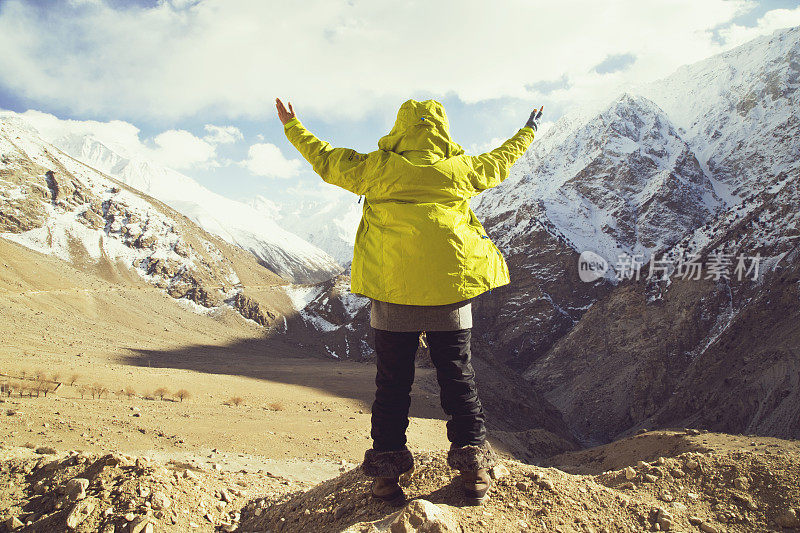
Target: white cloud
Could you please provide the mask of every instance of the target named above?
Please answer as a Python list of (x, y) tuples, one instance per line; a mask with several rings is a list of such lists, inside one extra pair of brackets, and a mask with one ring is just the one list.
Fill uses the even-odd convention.
[(215, 146), (185, 130), (167, 130), (149, 139), (142, 139), (138, 128), (128, 122), (116, 120), (106, 122), (94, 121), (62, 120), (51, 114), (30, 110), (23, 113), (3, 111), (0, 116), (18, 116), (36, 129), (46, 141), (53, 142), (67, 135), (91, 136), (114, 151), (127, 158), (140, 158), (157, 162), (176, 169), (185, 169), (198, 167), (219, 166)]
[(300, 160), (295, 159), (288, 159), (284, 157), (280, 150), (276, 145), (269, 143), (258, 143), (250, 146), (248, 153), (248, 158), (240, 163), (252, 173), (256, 175), (277, 178), (287, 178), (295, 176), (299, 173), (301, 166)]
[(178, 169), (182, 169), (213, 162), (216, 154), (214, 146), (184, 130), (169, 130), (156, 135), (153, 140), (157, 148), (153, 150), (155, 158), (167, 166)]
[[(298, 114), (340, 118), (360, 118), (379, 109), (393, 109), (410, 95), (455, 95), (468, 103), (504, 97), (540, 100), (546, 95), (529, 88), (542, 81), (568, 79), (568, 84), (547, 94), (548, 101), (566, 103), (608, 98), (625, 85), (663, 77), (681, 65), (699, 60), (777, 25), (797, 24), (791, 18), (779, 23), (779, 10), (768, 13), (756, 30), (734, 27), (722, 33), (725, 43), (715, 41), (713, 31), (754, 6), (749, 0), (621, 0), (613, 3), (588, 0), (543, 3), (522, 1), (447, 0), (422, 4), (372, 0), (312, 0), (283, 5), (277, 17), (273, 3), (250, 0), (163, 1), (151, 7), (114, 8), (90, 3), (74, 9), (62, 3), (45, 15), (39, 3), (5, 0), (0, 9), (0, 82), (10, 90), (53, 109), (136, 118), (176, 119), (208, 112), (229, 118), (273, 115), (274, 96), (291, 97)], [(635, 55), (636, 61), (624, 70), (600, 75), (594, 69), (608, 57)]]
[[(500, 147), (508, 138), (495, 137), (488, 141), (481, 143), (473, 143), (466, 148), (466, 152), (472, 155), (476, 155), (485, 153)], [(540, 136), (552, 126), (555, 122), (547, 121), (539, 124), (536, 132), (536, 136)]]
[(729, 45), (737, 45), (742, 44), (761, 35), (772, 33), (774, 31), (783, 28), (800, 25), (800, 7), (793, 9), (776, 9), (766, 12), (757, 22), (756, 26), (752, 27), (746, 27), (734, 24), (727, 28), (720, 30), (720, 35)]
[(467, 153), (474, 155), (481, 154), (488, 152), (500, 146), (506, 139), (495, 137), (483, 143), (476, 143), (472, 144), (466, 149)]
[(243, 139), (243, 135), (237, 127), (233, 126), (219, 126), (208, 124), (204, 128), (207, 133), (203, 138), (206, 142), (216, 145), (221, 144), (230, 144), (242, 139)]

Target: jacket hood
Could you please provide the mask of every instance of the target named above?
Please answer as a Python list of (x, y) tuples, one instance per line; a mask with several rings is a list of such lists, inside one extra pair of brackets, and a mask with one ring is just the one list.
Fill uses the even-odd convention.
[(412, 99), (405, 102), (400, 107), (395, 124), (390, 133), (379, 140), (378, 145), (380, 149), (396, 153), (415, 163), (431, 164), (439, 160), (464, 154), (463, 148), (452, 140), (450, 136), (448, 119), (442, 104), (434, 100), (428, 100), (420, 102)]

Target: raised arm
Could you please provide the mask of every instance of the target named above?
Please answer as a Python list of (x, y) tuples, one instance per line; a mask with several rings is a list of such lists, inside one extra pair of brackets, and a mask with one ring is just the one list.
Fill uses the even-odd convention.
[(472, 180), (472, 184), (477, 193), (498, 185), (508, 177), (512, 165), (522, 156), (533, 141), (535, 132), (538, 127), (538, 122), (542, 114), (542, 109), (534, 109), (525, 126), (518, 131), (515, 135), (506, 141), (499, 147), (489, 152), (470, 158), (474, 173)]
[(276, 98), (276, 104), (279, 118), (283, 124), (285, 133), (289, 140), (301, 154), (312, 166), (314, 170), (324, 181), (341, 187), (356, 194), (361, 195), (366, 194), (367, 184), (365, 176), (367, 155), (359, 153), (354, 150), (346, 148), (332, 148), (330, 144), (319, 139), (303, 126), (296, 116), (290, 102), (288, 112), (280, 100)]

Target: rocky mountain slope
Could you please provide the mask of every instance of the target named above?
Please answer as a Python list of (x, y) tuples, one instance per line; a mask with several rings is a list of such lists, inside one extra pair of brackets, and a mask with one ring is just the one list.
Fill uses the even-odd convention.
[[(537, 141), (514, 168), (511, 176), (500, 186), (477, 197), (475, 209), (490, 235), (504, 253), (511, 268), (512, 284), (479, 298), (477, 327), (482, 337), (506, 354), (506, 361), (521, 369), (545, 353), (555, 341), (571, 329), (595, 300), (614, 285), (615, 261), (620, 254), (638, 255), (642, 262), (654, 251), (676, 243), (682, 236), (712, 219), (722, 203), (690, 148), (665, 115), (655, 104), (641, 97), (624, 94), (597, 114), (561, 119)], [(611, 266), (605, 279), (593, 284), (577, 283), (577, 255), (588, 249), (608, 259)]]
[(640, 89), (641, 93), (659, 105), (681, 130), (681, 134), (691, 145), (699, 160), (717, 186), (720, 195), (735, 204), (752, 194), (758, 193), (776, 184), (781, 174), (795, 168), (800, 155), (800, 144), (796, 141), (800, 126), (800, 120), (792, 110), (796, 107), (800, 72), (800, 27), (777, 31), (714, 57), (683, 67), (668, 77)]
[(86, 134), (69, 134), (52, 140), (52, 144), (76, 159), (119, 180), (133, 188), (158, 199), (189, 218), (204, 229), (228, 242), (252, 253), (262, 264), (288, 280), (300, 283), (324, 281), (342, 270), (335, 259), (317, 247), (288, 231), (267, 213), (254, 209), (249, 205), (226, 198), (207, 189), (189, 177), (176, 171), (153, 162), (136, 157), (129, 157), (105, 145), (93, 136)]
[[(673, 250), (671, 268), (680, 269), (681, 258), (699, 256), (698, 263), (709, 265), (717, 255), (730, 261), (727, 279), (686, 279), (674, 269), (671, 283), (627, 282), (595, 304), (570, 333), (560, 340), (546, 356), (532, 365), (525, 374), (565, 416), (569, 426), (592, 441), (605, 440), (643, 426), (685, 425), (723, 430), (800, 438), (800, 361), (797, 349), (800, 344), (800, 265), (797, 242), (800, 237), (798, 179), (786, 183), (776, 192), (764, 192), (751, 199), (747, 208), (735, 209), (713, 226), (688, 237)], [(746, 271), (755, 266), (751, 256), (760, 256), (758, 271)], [(744, 260), (741, 275), (736, 272), (741, 256)]]
[[(503, 184), (480, 195), (474, 205), (475, 212), (488, 220), (489, 230), (502, 245), (530, 229), (524, 224), (534, 218), (549, 222), (575, 251), (591, 250), (612, 261), (621, 253), (641, 254), (646, 261), (652, 251), (676, 242), (681, 236), (710, 220), (722, 203), (687, 142), (681, 137), (666, 114), (652, 102), (640, 96), (623, 94), (604, 109), (586, 116), (571, 116), (559, 121), (536, 141), (515, 167), (513, 174)], [(523, 207), (528, 211), (527, 220), (518, 221), (514, 215)]]
[(55, 256), (80, 268), (103, 271), (107, 277), (121, 276), (126, 277), (132, 272), (175, 298), (186, 299), (197, 305), (199, 310), (227, 306), (264, 325), (276, 319), (289, 302), (285, 295), (258, 303), (256, 297), (248, 292), (286, 285), (286, 281), (255, 262), (251, 255), (202, 230), (190, 220), (158, 201), (74, 159), (42, 140), (22, 121), (7, 119), (0, 123), (0, 236), (39, 252)]
[[(323, 200), (307, 200), (296, 203), (265, 208), (267, 212), (273, 211), (275, 219), (284, 227), (291, 228), (294, 233), (333, 256), (339, 264), (346, 268), (351, 263), (356, 232), (361, 216), (363, 206), (353, 194), (347, 192), (337, 191)], [(256, 198), (251, 202), (254, 207), (265, 209), (263, 198)]]
[[(800, 434), (800, 393), (798, 351), (800, 306), (797, 240), (800, 233), (796, 128), (792, 102), (796, 102), (800, 67), (800, 30), (794, 28), (754, 41), (721, 56), (683, 69), (658, 85), (669, 88), (692, 79), (699, 89), (687, 93), (702, 100), (681, 99), (688, 110), (689, 138), (706, 172), (710, 172), (721, 195), (727, 198), (728, 208), (713, 220), (686, 234), (677, 244), (664, 248), (658, 263), (672, 278), (667, 282), (626, 282), (599, 300), (575, 327), (543, 358), (533, 363), (524, 374), (565, 416), (570, 427), (590, 441), (607, 440), (641, 426), (678, 424), (798, 438)], [(699, 281), (685, 275), (689, 261), (704, 265)], [(752, 271), (755, 256), (759, 256), (759, 272)]]

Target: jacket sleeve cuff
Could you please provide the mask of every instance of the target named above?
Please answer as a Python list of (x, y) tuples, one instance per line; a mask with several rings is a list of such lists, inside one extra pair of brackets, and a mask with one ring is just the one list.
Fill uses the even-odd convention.
[(526, 126), (520, 129), (522, 130), (526, 130), (530, 132), (531, 134), (535, 134), (535, 131), (530, 127)]
[(297, 117), (293, 117), (285, 124), (284, 125), (284, 129), (285, 131), (294, 126), (301, 123)]

